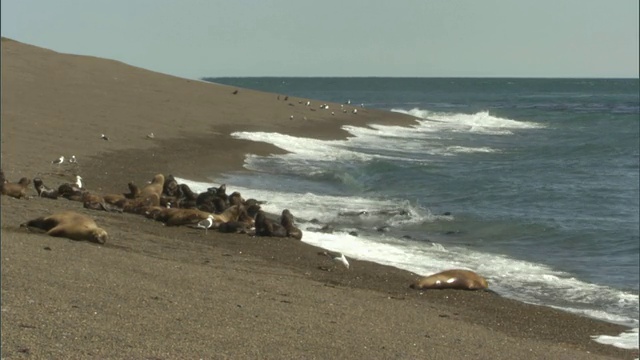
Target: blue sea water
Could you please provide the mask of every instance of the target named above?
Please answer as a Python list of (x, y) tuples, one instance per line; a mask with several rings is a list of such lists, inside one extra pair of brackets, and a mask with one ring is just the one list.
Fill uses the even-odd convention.
[[(492, 288), (503, 295), (527, 302), (545, 305), (630, 326), (636, 333), (622, 334), (623, 346), (638, 347), (638, 310), (640, 242), (639, 172), (640, 152), (640, 88), (638, 79), (473, 79), (451, 78), (211, 78), (207, 81), (310, 99), (315, 107), (324, 101), (392, 111), (409, 114), (419, 119), (418, 126), (404, 127), (374, 125), (370, 128), (344, 126), (352, 135), (346, 140), (324, 141), (275, 133), (234, 133), (235, 138), (271, 143), (289, 151), (285, 156), (247, 156), (245, 166), (261, 176), (231, 173), (211, 178), (214, 184), (226, 183), (228, 188), (247, 197), (269, 200), (265, 210), (277, 213), (289, 207), (304, 231), (303, 241), (342, 252), (347, 256), (392, 265), (423, 275), (455, 267), (471, 269), (487, 277)], [(312, 218), (335, 229), (331, 234), (319, 232)], [(189, 182), (196, 189), (202, 191), (211, 184)]]

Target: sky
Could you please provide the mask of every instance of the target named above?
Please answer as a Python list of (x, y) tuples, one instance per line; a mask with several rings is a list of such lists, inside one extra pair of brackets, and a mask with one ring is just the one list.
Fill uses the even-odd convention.
[(229, 76), (450, 77), (639, 78), (639, 0), (633, 0), (322, 0), (90, 0), (1, 0), (1, 35), (12, 39), (61, 52), (109, 58), (155, 71), (192, 79)]

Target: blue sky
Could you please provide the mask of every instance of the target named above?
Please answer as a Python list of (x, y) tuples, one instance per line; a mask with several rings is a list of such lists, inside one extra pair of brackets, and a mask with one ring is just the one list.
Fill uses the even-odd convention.
[(225, 76), (396, 76), (419, 77), (639, 77), (639, 0), (399, 0), (326, 0), (322, 1), (248, 0), (1, 0), (1, 30), (2, 36), (61, 52), (105, 57), (152, 70), (189, 78)]

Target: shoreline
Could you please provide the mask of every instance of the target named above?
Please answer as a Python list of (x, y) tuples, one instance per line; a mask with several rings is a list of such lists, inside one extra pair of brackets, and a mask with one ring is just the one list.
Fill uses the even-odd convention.
[[(38, 198), (19, 200), (2, 196), (2, 357), (27, 353), (34, 356), (139, 357), (174, 358), (178, 356), (292, 358), (296, 357), (399, 358), (434, 357), (523, 358), (637, 358), (637, 350), (624, 350), (592, 341), (590, 335), (617, 335), (627, 328), (546, 307), (527, 304), (488, 293), (445, 290), (421, 293), (407, 288), (416, 276), (405, 270), (354, 259), (352, 271), (321, 271), (317, 248), (301, 242), (251, 238), (245, 235), (207, 234), (186, 227), (170, 228), (137, 215), (89, 211), (76, 202)], [(141, 185), (156, 173), (209, 182), (208, 173), (242, 172), (245, 153), (264, 154), (284, 152), (270, 145), (230, 138), (231, 131), (270, 131), (328, 139), (345, 137), (340, 125), (366, 126), (373, 123), (409, 125), (412, 117), (368, 109), (356, 116), (336, 117), (317, 111), (304, 122), (290, 121), (309, 113), (292, 98), (290, 104), (276, 99), (276, 95), (243, 89), (236, 95), (231, 93), (235, 88), (157, 74), (108, 60), (60, 54), (3, 39), (2, 167), (9, 180), (39, 175), (51, 186), (70, 180), (74, 172), (81, 172), (88, 189), (102, 194), (124, 192), (128, 181)], [(110, 232), (111, 240), (104, 246), (47, 237), (20, 229), (17, 225), (33, 217), (70, 208), (90, 216)], [(78, 156), (79, 167), (58, 169), (49, 163), (60, 154)], [(110, 141), (100, 140), (100, 133), (109, 134)], [(39, 126), (47, 126), (47, 134), (37, 131)], [(154, 131), (153, 141), (144, 137)]]

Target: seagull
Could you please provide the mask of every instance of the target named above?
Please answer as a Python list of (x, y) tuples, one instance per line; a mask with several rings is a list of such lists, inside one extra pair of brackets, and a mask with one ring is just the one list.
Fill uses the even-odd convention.
[(357, 109), (353, 109), (352, 113), (355, 114), (357, 114)]
[(146, 136), (148, 139), (154, 139), (155, 136), (153, 132), (152, 132), (150, 133)]
[(75, 185), (79, 188), (82, 189), (83, 187), (82, 180), (81, 176), (77, 175), (76, 176), (76, 181)]
[(104, 140), (108, 141), (109, 139), (105, 134), (101, 134), (101, 138)]
[(207, 232), (207, 230), (213, 226), (213, 215), (209, 215), (207, 219), (201, 220), (201, 221), (197, 223), (196, 227), (205, 229), (205, 235)]
[(233, 93), (234, 95), (237, 94), (238, 94), (238, 90), (235, 90)]
[(290, 120), (293, 120), (293, 115), (291, 115), (290, 118)]
[(77, 159), (76, 159), (75, 155), (72, 155), (70, 159), (68, 160), (70, 164), (71, 163), (77, 163)]
[(349, 269), (350, 265), (344, 254), (343, 254), (339, 252), (335, 252), (323, 251), (324, 252), (319, 252), (318, 255), (322, 255), (326, 256), (336, 263), (340, 263), (348, 269)]
[(306, 106), (310, 106), (311, 104), (310, 100), (309, 102), (308, 100), (306, 103)]
[(52, 161), (52, 164), (55, 164), (59, 165), (64, 162), (64, 156), (61, 156), (57, 159)]

